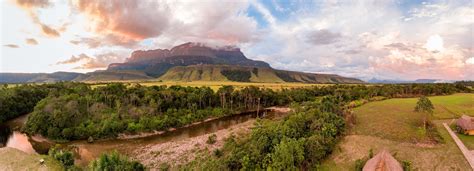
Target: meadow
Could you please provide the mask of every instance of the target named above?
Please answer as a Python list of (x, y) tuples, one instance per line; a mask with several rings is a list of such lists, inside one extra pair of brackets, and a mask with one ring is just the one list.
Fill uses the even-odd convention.
[[(222, 81), (191, 81), (187, 82), (181, 81), (128, 81), (123, 83), (139, 84), (145, 86), (163, 86), (161, 85), (170, 86), (177, 85), (181, 86), (200, 87), (209, 87), (215, 91), (221, 87), (225, 85), (229, 85), (234, 86), (237, 90), (249, 86), (256, 86), (262, 88), (268, 88), (274, 90), (278, 90), (286, 88), (288, 89), (291, 88), (309, 87), (316, 86), (320, 86), (333, 85), (331, 84), (319, 84), (297, 83), (268, 83), (248, 82), (244, 82)], [(94, 87), (107, 85), (107, 83), (97, 82), (87, 82), (94, 85), (92, 86)]]
[[(368, 156), (370, 150), (376, 153), (383, 149), (387, 149), (398, 159), (402, 161), (408, 161), (412, 163), (412, 168), (420, 170), (464, 170), (469, 169), (469, 166), (459, 150), (442, 125), (443, 122), (453, 122), (453, 118), (456, 118), (462, 114), (474, 115), (474, 94), (453, 94), (455, 95), (429, 97), (435, 108), (433, 116), (433, 123), (436, 130), (441, 138), (440, 142), (434, 143), (424, 134), (420, 123), (423, 116), (413, 111), (418, 98), (400, 98), (368, 103), (360, 107), (354, 109), (357, 124), (348, 130), (347, 134), (338, 145), (333, 153), (322, 165), (322, 170), (353, 170), (355, 166), (355, 160)], [(464, 137), (464, 139), (474, 140), (472, 137)], [(467, 145), (472, 148), (474, 143)]]

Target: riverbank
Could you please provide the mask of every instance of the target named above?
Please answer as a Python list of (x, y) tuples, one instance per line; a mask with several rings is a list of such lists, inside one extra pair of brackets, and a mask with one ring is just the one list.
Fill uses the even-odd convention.
[[(249, 121), (231, 126), (229, 128), (220, 130), (212, 133), (209, 133), (194, 137), (175, 141), (171, 141), (159, 144), (152, 144), (148, 145), (138, 148), (132, 152), (132, 158), (136, 159), (152, 170), (157, 170), (163, 165), (168, 165), (172, 167), (184, 164), (190, 161), (194, 160), (197, 154), (203, 152), (210, 153), (224, 145), (225, 141), (229, 136), (233, 135), (237, 136), (247, 134), (254, 125), (255, 120), (249, 120)], [(209, 136), (213, 135), (214, 133), (217, 137), (215, 143), (209, 144), (206, 142)]]
[(227, 117), (230, 117), (238, 115), (244, 115), (246, 114), (259, 112), (261, 113), (274, 112), (283, 113), (287, 113), (291, 111), (291, 109), (287, 107), (282, 107), (274, 106), (272, 107), (265, 108), (258, 110), (253, 110), (240, 112), (233, 114), (221, 117), (214, 117), (208, 118), (204, 120), (192, 123), (181, 127), (175, 128), (169, 128), (168, 130), (164, 131), (153, 130), (153, 131), (146, 132), (132, 133), (134, 134), (128, 133), (122, 133), (118, 134), (116, 139), (126, 140), (129, 139), (143, 138), (151, 136), (161, 135), (168, 132), (175, 131), (178, 129), (186, 128), (204, 123)]

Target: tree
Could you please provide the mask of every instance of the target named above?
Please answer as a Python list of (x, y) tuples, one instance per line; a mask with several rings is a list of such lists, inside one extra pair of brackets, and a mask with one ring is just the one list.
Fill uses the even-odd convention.
[(126, 157), (122, 155), (121, 155), (117, 152), (115, 151), (110, 154), (103, 154), (96, 160), (91, 162), (90, 166), (90, 170), (97, 171), (112, 171), (116, 170), (127, 171), (142, 171), (146, 170), (144, 166), (140, 163), (136, 161), (131, 161)]
[(65, 168), (70, 168), (74, 166), (74, 158), (72, 152), (64, 150), (59, 149), (59, 146), (58, 146), (51, 148), (48, 152), (48, 154), (56, 160), (60, 162)]
[(415, 112), (423, 113), (424, 114), (423, 121), (423, 125), (425, 130), (426, 130), (427, 122), (429, 118), (433, 113), (434, 108), (433, 105), (429, 99), (425, 96), (421, 96), (418, 100), (418, 101), (415, 108)]

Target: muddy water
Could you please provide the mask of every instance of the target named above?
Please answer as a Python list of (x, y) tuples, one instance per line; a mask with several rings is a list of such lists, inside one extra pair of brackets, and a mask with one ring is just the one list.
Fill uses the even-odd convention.
[[(125, 154), (131, 154), (134, 149), (151, 144), (157, 144), (172, 141), (181, 140), (215, 132), (219, 130), (226, 129), (231, 126), (257, 118), (256, 112), (241, 114), (224, 117), (212, 120), (165, 132), (158, 134), (140, 138), (126, 139), (100, 140), (89, 144), (86, 140), (76, 141), (72, 141), (60, 145), (63, 147), (71, 149), (75, 152), (76, 164), (83, 166), (87, 165), (92, 160), (96, 158), (102, 153), (115, 150)], [(28, 153), (40, 153), (42, 154), (47, 153), (47, 148), (53, 145), (43, 138), (33, 137), (29, 137), (26, 135), (19, 132), (19, 128), (26, 122), (27, 115), (10, 121), (0, 127), (0, 147), (6, 146), (19, 149)], [(277, 118), (285, 115), (285, 113), (277, 112), (266, 112), (262, 117), (270, 119)], [(263, 115), (261, 111), (259, 115)]]

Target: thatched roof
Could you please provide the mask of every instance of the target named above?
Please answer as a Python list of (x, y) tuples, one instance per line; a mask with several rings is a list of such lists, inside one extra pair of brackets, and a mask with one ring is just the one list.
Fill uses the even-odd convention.
[(363, 171), (403, 171), (403, 169), (399, 162), (387, 151), (383, 150), (380, 152), (372, 158), (368, 160), (363, 168)]
[(462, 116), (462, 117), (457, 120), (457, 125), (463, 129), (466, 130), (474, 130), (474, 125), (472, 117), (465, 115)]

